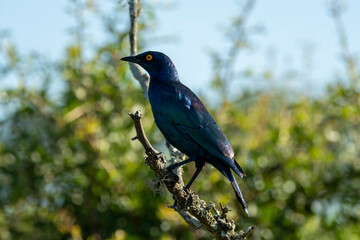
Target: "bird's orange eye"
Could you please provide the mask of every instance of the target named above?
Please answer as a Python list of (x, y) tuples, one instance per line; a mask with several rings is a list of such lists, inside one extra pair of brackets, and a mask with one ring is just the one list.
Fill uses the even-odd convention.
[(146, 56), (146, 60), (150, 61), (151, 59), (152, 61), (152, 57), (153, 58), (151, 54), (149, 54)]

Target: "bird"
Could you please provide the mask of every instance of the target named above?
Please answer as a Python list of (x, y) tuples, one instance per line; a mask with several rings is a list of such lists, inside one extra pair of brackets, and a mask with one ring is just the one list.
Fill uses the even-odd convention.
[(213, 166), (225, 176), (231, 184), (236, 196), (237, 200), (241, 205), (247, 215), (249, 216), (248, 208), (241, 191), (232, 172), (233, 170), (241, 179), (246, 175), (234, 157), (234, 152), (227, 138), (196, 94), (183, 84), (180, 81), (178, 73), (173, 63), (169, 57), (162, 52), (152, 51), (146, 51), (146, 52), (133, 56), (124, 57), (120, 60), (138, 64), (147, 71), (150, 77), (150, 82), (148, 90), (148, 96), (155, 122), (167, 141), (172, 145), (183, 153), (188, 156), (188, 159), (169, 166), (168, 169), (173, 170), (183, 165), (194, 161), (196, 170), (184, 189), (188, 190), (203, 168), (206, 162)]

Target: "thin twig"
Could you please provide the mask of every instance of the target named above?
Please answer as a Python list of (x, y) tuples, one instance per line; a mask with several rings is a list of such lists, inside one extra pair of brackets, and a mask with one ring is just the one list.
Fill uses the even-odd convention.
[(247, 237), (254, 231), (255, 227), (256, 226), (251, 226), (251, 228), (250, 226), (244, 234), (242, 234), (242, 238), (245, 239), (247, 238), (245, 237)]
[(140, 110), (137, 110), (135, 114), (129, 113), (129, 114), (133, 121), (135, 125), (135, 127), (137, 134), (132, 140), (139, 140), (143, 146), (147, 155), (150, 157), (151, 157), (159, 153), (158, 151), (154, 149), (148, 140), (146, 136), (141, 122), (142, 114)]
[[(129, 0), (130, 23), (129, 40), (130, 38), (130, 52), (131, 56), (136, 55), (137, 51), (137, 36), (138, 26), (137, 19), (140, 14), (139, 0)], [(129, 63), (130, 65), (130, 69), (135, 79), (139, 81), (145, 99), (149, 98), (148, 97), (148, 90), (150, 79), (149, 75), (146, 74), (138, 65), (133, 63)]]

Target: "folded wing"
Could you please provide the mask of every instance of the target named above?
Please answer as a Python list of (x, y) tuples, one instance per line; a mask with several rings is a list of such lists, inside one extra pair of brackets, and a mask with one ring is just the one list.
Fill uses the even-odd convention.
[(200, 100), (197, 97), (191, 90), (180, 83), (174, 84), (173, 82), (170, 88), (165, 86), (162, 92), (163, 97), (161, 103), (161, 109), (152, 109), (158, 112), (156, 113), (161, 115), (171, 122), (180, 130), (188, 135), (195, 142), (216, 158), (220, 160), (232, 169), (241, 177), (245, 175), (239, 165), (235, 162), (233, 150), (228, 140)]

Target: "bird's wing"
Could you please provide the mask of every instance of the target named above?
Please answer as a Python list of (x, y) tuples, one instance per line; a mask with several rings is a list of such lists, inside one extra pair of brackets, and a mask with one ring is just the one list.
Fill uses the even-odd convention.
[(198, 98), (190, 89), (180, 83), (173, 84), (170, 86), (165, 86), (161, 92), (162, 95), (161, 108), (152, 109), (161, 115), (171, 122), (179, 129), (184, 132), (198, 144), (212, 155), (218, 159), (220, 159), (227, 165), (233, 169), (240, 177), (243, 173), (241, 169), (237, 169), (239, 164), (235, 163), (233, 150), (228, 140), (200, 100)]

